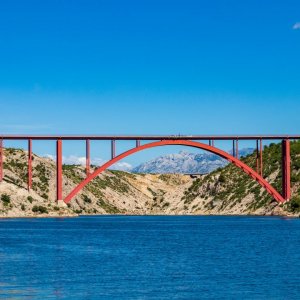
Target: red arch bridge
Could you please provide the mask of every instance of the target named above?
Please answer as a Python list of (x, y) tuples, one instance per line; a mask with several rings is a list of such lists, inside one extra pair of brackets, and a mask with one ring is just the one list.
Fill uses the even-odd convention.
[[(299, 140), (300, 136), (292, 135), (275, 135), (263, 136), (259, 135), (247, 136), (243, 135), (237, 136), (202, 136), (198, 135), (186, 136), (179, 135), (175, 136), (102, 136), (98, 135), (88, 136), (67, 135), (61, 136), (38, 135), (33, 136), (17, 135), (0, 135), (0, 183), (3, 179), (3, 149), (5, 140), (28, 140), (28, 188), (30, 191), (32, 184), (32, 142), (36, 140), (51, 140), (56, 141), (56, 165), (57, 201), (63, 201), (67, 203), (87, 185), (91, 181), (102, 172), (118, 161), (128, 156), (143, 150), (155, 147), (170, 145), (179, 145), (188, 146), (208, 151), (217, 155), (227, 160), (242, 170), (261, 185), (275, 200), (281, 203), (289, 200), (291, 195), (290, 182), (290, 140)], [(62, 148), (64, 140), (80, 140), (86, 143), (86, 178), (81, 182), (67, 195), (63, 196), (62, 171), (63, 162), (62, 159)], [(278, 192), (263, 176), (263, 158), (262, 153), (264, 141), (270, 141), (273, 140), (282, 140), (282, 193)], [(98, 168), (91, 172), (90, 165), (90, 142), (94, 140), (106, 140), (111, 142), (111, 159)], [(256, 168), (255, 170), (240, 160), (238, 146), (240, 140), (251, 140), (256, 142)], [(135, 147), (116, 156), (116, 141), (135, 141)], [(217, 141), (231, 141), (233, 145), (233, 153), (226, 152), (217, 147)]]

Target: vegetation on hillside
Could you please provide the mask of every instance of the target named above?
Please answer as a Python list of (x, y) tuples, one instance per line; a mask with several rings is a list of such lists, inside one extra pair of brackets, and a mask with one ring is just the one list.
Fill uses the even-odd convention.
[[(256, 201), (249, 202), (248, 209), (254, 211), (264, 206), (274, 204), (275, 200), (256, 182), (245, 173), (234, 165), (231, 164), (221, 169), (218, 169), (211, 173), (201, 178), (197, 178), (186, 191), (182, 199), (186, 205), (191, 204), (198, 196), (206, 200), (205, 206), (212, 209), (218, 202), (223, 201), (219, 209), (222, 210), (226, 207), (232, 207), (243, 200), (247, 196), (252, 195)], [(281, 193), (282, 172), (281, 171), (281, 159), (282, 155), (281, 148), (281, 144), (272, 143), (264, 147), (263, 156), (263, 176)], [(286, 204), (286, 209), (294, 213), (300, 211), (300, 142), (291, 141), (291, 175), (292, 197), (289, 203)], [(256, 151), (254, 153), (240, 159), (255, 170), (256, 168)]]

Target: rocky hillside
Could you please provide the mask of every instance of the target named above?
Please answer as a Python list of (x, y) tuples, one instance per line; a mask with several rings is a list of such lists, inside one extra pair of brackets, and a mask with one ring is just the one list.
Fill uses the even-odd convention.
[[(228, 163), (228, 161), (214, 154), (208, 152), (200, 153), (196, 154), (185, 151), (180, 152), (175, 154), (170, 154), (158, 157), (154, 159), (140, 165), (136, 167), (131, 171), (134, 173), (146, 173), (169, 174), (177, 173), (186, 174), (207, 174), (219, 168), (225, 167)], [(246, 148), (244, 149), (240, 149), (239, 154), (241, 156), (245, 156), (254, 152), (254, 148)]]
[[(300, 143), (293, 142), (291, 146), (292, 152), (292, 178), (293, 198), (288, 204), (279, 205), (255, 182), (235, 166), (229, 165), (206, 175), (193, 176), (176, 174), (136, 174), (118, 171), (107, 171), (100, 175), (92, 182), (65, 207), (57, 207), (55, 200), (55, 164), (52, 160), (39, 157), (34, 154), (33, 165), (33, 188), (29, 193), (26, 188), (27, 176), (27, 154), (24, 150), (12, 149), (4, 149), (4, 180), (0, 185), (0, 216), (4, 217), (25, 216), (44, 216), (90, 214), (256, 214), (263, 215), (267, 214), (298, 215), (300, 210)], [(265, 177), (276, 187), (280, 190), (281, 175), (279, 166), (281, 158), (280, 145), (271, 144), (263, 152)], [(63, 180), (64, 194), (70, 192), (85, 176), (85, 170), (80, 166), (72, 166), (64, 165)], [(243, 159), (250, 165), (255, 166), (255, 155), (252, 154)]]
[[(297, 215), (300, 213), (300, 142), (291, 142), (291, 176), (292, 196), (291, 201), (284, 205), (280, 205), (258, 184), (242, 171), (233, 165), (229, 165), (224, 168), (219, 169), (205, 176), (200, 177), (193, 181), (192, 185), (184, 193), (184, 202), (186, 206), (200, 212), (205, 211), (214, 214), (280, 214), (290, 213)], [(281, 144), (272, 144), (264, 148), (263, 155), (264, 166), (263, 171), (264, 178), (274, 186), (277, 190), (281, 192), (281, 182), (282, 178), (281, 167)], [(256, 163), (256, 154), (251, 154), (242, 159), (246, 163), (255, 169)]]

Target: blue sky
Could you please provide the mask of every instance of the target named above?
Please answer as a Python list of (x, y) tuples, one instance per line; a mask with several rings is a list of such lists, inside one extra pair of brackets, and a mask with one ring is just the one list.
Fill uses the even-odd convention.
[[(161, 1), (99, 1), (29, 1), (12, 1), (0, 3), (0, 133), (60, 134), (262, 134), (299, 133), (300, 91), (300, 1), (241, 1), (235, 0)], [(127, 159), (132, 164), (163, 154), (179, 150), (167, 148), (152, 150)], [(107, 159), (109, 146), (95, 143), (92, 149), (93, 156)], [(67, 143), (64, 148), (66, 155), (83, 155), (83, 145)], [(39, 153), (54, 153), (54, 145), (36, 143), (33, 149)], [(131, 146), (125, 143), (119, 146), (119, 151)]]

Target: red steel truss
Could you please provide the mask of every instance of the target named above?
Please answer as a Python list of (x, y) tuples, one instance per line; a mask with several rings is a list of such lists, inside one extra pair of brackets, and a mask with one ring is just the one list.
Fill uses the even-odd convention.
[[(171, 145), (179, 145), (188, 146), (205, 150), (220, 156), (237, 166), (255, 180), (278, 202), (284, 202), (289, 200), (291, 195), (290, 178), (290, 140), (300, 140), (300, 135), (241, 135), (237, 136), (205, 135), (174, 135), (162, 136), (158, 135), (130, 136), (126, 135), (120, 136), (90, 135), (89, 136), (73, 135), (0, 135), (0, 183), (4, 178), (3, 170), (4, 156), (3, 145), (5, 140), (28, 140), (28, 191), (32, 186), (32, 141), (39, 140), (56, 140), (56, 160), (57, 176), (56, 180), (57, 190), (57, 200), (62, 200), (68, 203), (75, 196), (92, 180), (102, 172), (118, 161), (137, 152), (147, 149), (155, 147)], [(81, 140), (86, 142), (86, 178), (80, 183), (67, 195), (63, 198), (63, 161), (62, 150), (64, 140)], [(263, 177), (263, 140), (282, 140), (282, 192), (281, 194), (272, 187)], [(107, 140), (111, 141), (111, 160), (101, 166), (91, 173), (90, 168), (90, 140)], [(239, 140), (256, 140), (256, 171), (244, 163), (239, 158)], [(136, 142), (136, 147), (116, 156), (116, 141), (122, 141), (131, 140)], [(232, 141), (233, 149), (232, 155), (220, 149), (215, 147), (215, 141), (224, 140)], [(208, 141), (208, 144), (198, 141)], [(146, 142), (142, 146), (141, 141)]]

